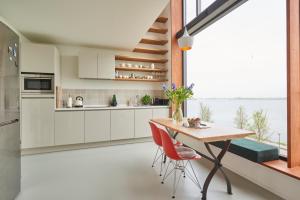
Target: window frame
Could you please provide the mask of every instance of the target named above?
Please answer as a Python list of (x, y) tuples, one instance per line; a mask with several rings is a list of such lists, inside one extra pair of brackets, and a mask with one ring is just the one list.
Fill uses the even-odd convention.
[[(296, 145), (300, 142), (299, 123), (300, 125), (300, 103), (300, 95), (298, 91), (300, 91), (300, 33), (300, 27), (299, 23), (300, 19), (300, 2), (297, 0), (286, 0), (287, 26), (287, 97), (287, 130), (287, 158), (283, 157), (283, 161), (287, 159), (289, 168), (300, 166), (300, 145)], [(183, 0), (182, 12), (183, 16), (183, 29), (177, 32), (176, 37), (179, 38), (183, 33), (185, 26), (192, 37), (193, 36), (223, 17), (228, 14), (247, 1), (248, 0), (237, 0), (235, 5), (227, 9), (222, 13), (220, 13), (217, 17), (213, 18), (201, 27), (193, 31), (190, 31), (194, 26), (206, 17), (215, 9), (225, 3), (227, 0), (217, 0), (202, 12), (196, 11), (196, 17), (186, 25), (186, 7), (185, 0)], [(187, 86), (187, 55), (184, 51), (182, 55), (183, 59), (183, 74), (182, 76), (184, 85)], [(183, 106), (184, 116), (187, 114), (187, 105), (185, 101)], [(197, 11), (199, 8), (199, 1), (201, 10), (201, 0), (196, 0)], [(295, 73), (299, 74), (298, 76), (293, 75)]]

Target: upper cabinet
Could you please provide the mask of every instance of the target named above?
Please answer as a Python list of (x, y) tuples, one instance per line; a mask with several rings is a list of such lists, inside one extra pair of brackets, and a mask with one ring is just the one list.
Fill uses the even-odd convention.
[(55, 73), (59, 68), (59, 55), (58, 51), (56, 47), (52, 45), (39, 44), (31, 43), (22, 43), (21, 46), (20, 62), (21, 64), (21, 72), (45, 73)]
[(98, 78), (101, 79), (114, 79), (115, 77), (115, 56), (114, 54), (110, 52), (103, 51), (98, 54)]
[(79, 73), (79, 78), (83, 78), (102, 79), (114, 79), (115, 73), (115, 55), (112, 53), (108, 51), (99, 51), (101, 52), (90, 50), (79, 51), (79, 68), (78, 75)]
[(80, 51), (78, 59), (78, 66), (79, 64), (78, 72), (79, 78), (92, 78), (96, 79), (98, 76), (98, 53), (94, 51)]

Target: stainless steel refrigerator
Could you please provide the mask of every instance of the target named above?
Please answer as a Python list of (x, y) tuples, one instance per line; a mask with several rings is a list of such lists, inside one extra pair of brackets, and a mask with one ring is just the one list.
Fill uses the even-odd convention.
[(20, 191), (20, 177), (21, 173), (20, 152), (20, 128), (19, 121), (20, 117), (19, 106), (19, 96), (20, 92), (19, 75), (19, 40), (18, 35), (11, 30), (7, 26), (0, 22), (0, 200), (14, 200)]

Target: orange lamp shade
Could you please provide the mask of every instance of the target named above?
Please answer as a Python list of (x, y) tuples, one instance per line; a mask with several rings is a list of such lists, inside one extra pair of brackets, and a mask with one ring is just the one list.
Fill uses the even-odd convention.
[(193, 44), (193, 37), (189, 35), (186, 28), (185, 29), (184, 33), (178, 40), (178, 44), (180, 48), (182, 51), (186, 51), (191, 49)]

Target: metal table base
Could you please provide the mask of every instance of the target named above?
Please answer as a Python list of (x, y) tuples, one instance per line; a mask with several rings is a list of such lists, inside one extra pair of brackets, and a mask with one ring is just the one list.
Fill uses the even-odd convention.
[[(232, 190), (231, 183), (229, 179), (224, 171), (222, 167), (221, 161), (224, 156), (228, 150), (229, 146), (230, 146), (231, 140), (228, 140), (224, 141), (224, 146), (220, 152), (217, 156), (213, 153), (210, 147), (210, 143), (208, 142), (204, 142), (206, 148), (209, 153), (212, 157), (210, 157), (202, 153), (197, 151), (198, 154), (205, 158), (215, 164), (214, 165), (214, 166), (208, 175), (204, 183), (202, 191), (202, 200), (206, 200), (207, 198), (207, 193), (209, 185), (212, 179), (218, 170), (220, 170), (226, 181), (227, 187), (227, 193), (231, 195), (232, 194)], [(174, 132), (170, 130), (167, 128), (168, 133), (175, 139), (178, 134), (178, 132)]]

